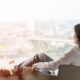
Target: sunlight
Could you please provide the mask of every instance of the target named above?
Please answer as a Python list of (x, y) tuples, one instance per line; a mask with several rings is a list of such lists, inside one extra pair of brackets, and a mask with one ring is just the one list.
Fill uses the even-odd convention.
[(11, 0), (1, 0), (0, 3), (0, 22), (17, 22), (21, 21), (26, 22), (29, 20), (32, 20), (33, 18), (33, 21), (37, 19), (55, 19), (60, 20), (64, 20), (68, 19), (66, 20), (75, 19), (80, 19), (80, 15), (79, 17), (80, 11), (79, 12), (80, 7), (79, 3), (80, 1), (78, 0), (13, 0), (15, 1)]
[[(36, 28), (35, 25), (36, 25), (36, 21), (42, 20), (46, 21), (53, 20), (55, 21), (51, 23), (49, 23), (50, 25), (48, 26), (56, 26), (56, 25), (51, 24), (53, 23), (55, 24), (56, 20), (64, 21), (69, 20), (80, 20), (80, 4), (79, 6), (80, 1), (78, 0), (0, 0), (0, 54), (5, 55), (7, 54), (8, 55), (14, 54), (15, 55), (19, 53), (21, 56), (21, 54), (25, 55), (25, 53), (28, 54), (26, 53), (31, 54), (29, 53), (34, 54), (31, 52), (36, 52), (43, 48), (45, 45), (46, 47), (45, 51), (47, 48), (47, 46), (50, 50), (46, 50), (49, 52), (51, 51), (55, 51), (54, 46), (56, 46), (56, 40), (56, 39), (52, 39), (51, 40), (50, 35), (54, 37), (55, 38), (57, 37), (58, 38), (64, 36), (61, 34), (65, 34), (69, 32), (70, 32), (70, 30), (64, 31), (61, 31), (61, 33), (58, 32), (60, 31), (59, 26), (55, 28), (57, 29), (55, 31), (53, 28), (53, 30), (47, 27), (45, 26), (47, 28), (44, 28), (46, 32), (47, 33), (43, 33), (44, 31), (42, 27), (39, 30), (38, 24)], [(11, 68), (9, 64), (9, 60), (3, 59), (5, 60), (0, 60), (1, 63), (5, 63), (4, 64), (0, 64), (0, 68), (4, 67), (9, 68), (7, 69)], [(60, 49), (62, 47), (73, 45), (72, 44), (68, 44), (70, 41), (66, 39), (66, 36), (64, 40), (63, 38), (63, 43), (60, 43), (59, 41), (59, 45)], [(41, 42), (41, 41), (43, 42), (42, 47), (41, 49), (40, 47), (39, 47)], [(40, 37), (37, 33), (39, 33), (39, 32), (35, 32), (35, 30), (40, 31)], [(50, 43), (53, 45), (48, 45), (49, 41), (51, 41)], [(38, 46), (39, 48), (39, 49), (36, 49), (35, 47)], [(33, 50), (33, 46), (34, 46), (35, 51)], [(13, 25), (14, 23), (19, 23), (14, 25)], [(46, 38), (44, 39), (43, 39), (45, 36), (46, 34)], [(69, 40), (71, 37), (70, 38), (68, 33)], [(42, 32), (41, 34), (41, 30), (42, 28)], [(52, 35), (53, 33), (54, 31), (54, 35)], [(37, 35), (37, 37), (33, 35)], [(55, 42), (51, 42), (54, 40)], [(76, 21), (74, 24), (77, 23)], [(49, 33), (48, 31), (50, 29)], [(53, 47), (53, 49), (50, 48)], [(58, 51), (58, 50), (59, 49), (55, 50)], [(22, 49), (23, 46), (23, 51)], [(62, 24), (61, 26), (63, 26)], [(63, 28), (61, 29), (63, 30)], [(45, 40), (45, 44), (44, 42)], [(65, 46), (64, 44), (65, 42)], [(26, 25), (23, 25), (24, 24)], [(71, 27), (72, 29), (72, 26)], [(59, 37), (58, 36), (59, 34)]]

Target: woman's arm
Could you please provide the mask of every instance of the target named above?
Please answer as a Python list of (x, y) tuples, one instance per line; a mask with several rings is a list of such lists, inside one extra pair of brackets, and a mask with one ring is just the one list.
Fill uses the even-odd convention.
[(63, 56), (63, 57), (56, 61), (47, 62), (43, 62), (37, 63), (33, 65), (34, 68), (45, 69), (53, 70), (57, 69), (60, 65), (67, 65), (71, 64), (74, 59), (76, 56), (76, 52), (74, 48), (72, 48), (68, 53)]

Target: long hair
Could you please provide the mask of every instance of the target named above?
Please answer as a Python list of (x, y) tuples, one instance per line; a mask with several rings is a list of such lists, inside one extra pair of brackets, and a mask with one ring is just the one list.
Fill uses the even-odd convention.
[(78, 40), (79, 48), (80, 46), (80, 24), (76, 24), (78, 25), (75, 25), (74, 30), (75, 30), (75, 34)]

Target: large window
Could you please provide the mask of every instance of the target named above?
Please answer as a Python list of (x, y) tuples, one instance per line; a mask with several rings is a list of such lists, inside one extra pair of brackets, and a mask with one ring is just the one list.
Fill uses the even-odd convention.
[(52, 57), (52, 58), (57, 59), (62, 56), (74, 45), (72, 40), (73, 32), (73, 28), (74, 26), (78, 21), (79, 20), (75, 21), (70, 21), (72, 20), (66, 21), (50, 20), (37, 20), (30, 26), (31, 25), (26, 25), (26, 23), (19, 23), (15, 24), (17, 23), (0, 24), (0, 58), (3, 59), (3, 58), (8, 59), (15, 59), (13, 58), (17, 59), (17, 62), (24, 61), (22, 60), (27, 59), (37, 53), (45, 53)]

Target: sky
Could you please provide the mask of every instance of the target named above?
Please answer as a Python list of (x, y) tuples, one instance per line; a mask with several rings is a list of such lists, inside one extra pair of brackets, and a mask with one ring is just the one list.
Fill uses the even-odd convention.
[(37, 19), (41, 20), (45, 19), (43, 20), (48, 19), (52, 19), (63, 20), (67, 20), (80, 19), (80, 4), (79, 6), (80, 1), (78, 0), (0, 0), (0, 22), (32, 22)]

